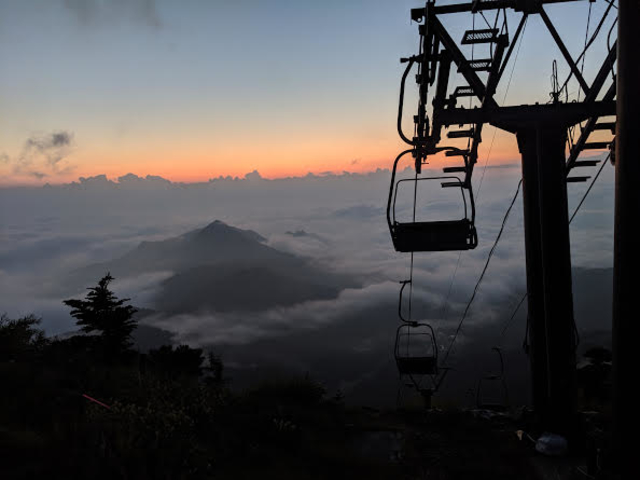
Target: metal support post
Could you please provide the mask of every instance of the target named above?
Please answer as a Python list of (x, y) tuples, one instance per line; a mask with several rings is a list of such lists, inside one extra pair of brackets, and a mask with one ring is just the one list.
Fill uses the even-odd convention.
[(541, 127), (538, 123), (531, 126), (517, 129), (517, 137), (522, 159), (526, 258), (527, 266), (528, 312), (533, 403), (543, 428), (567, 435), (571, 433), (575, 409), (575, 343), (571, 275), (571, 266), (564, 148), (565, 126)]
[(616, 128), (615, 181), (614, 269), (613, 292), (613, 405), (614, 419), (613, 432), (614, 466), (621, 478), (638, 478), (640, 468), (637, 461), (637, 437), (639, 420), (636, 384), (638, 359), (637, 355), (640, 336), (640, 309), (638, 301), (638, 290), (640, 271), (640, 248), (637, 241), (637, 225), (640, 220), (640, 152), (638, 138), (640, 123), (640, 62), (638, 58), (637, 34), (640, 23), (640, 3), (636, 0), (619, 0), (618, 23), (617, 121)]

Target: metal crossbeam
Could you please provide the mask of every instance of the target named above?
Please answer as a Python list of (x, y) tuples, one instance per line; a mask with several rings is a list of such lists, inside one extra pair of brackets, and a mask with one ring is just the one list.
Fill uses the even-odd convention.
[(500, 128), (513, 132), (520, 124), (533, 122), (544, 123), (562, 123), (568, 126), (576, 124), (593, 117), (615, 115), (616, 105), (614, 101), (607, 101), (603, 100), (587, 104), (579, 103), (566, 103), (517, 106), (467, 109), (461, 108), (443, 110), (439, 114), (439, 120), (443, 126), (478, 123), (489, 123)]
[[(587, 0), (539, 0), (535, 2), (524, 0), (480, 0), (482, 1), (445, 5), (431, 6), (432, 11), (436, 14), (447, 14), (495, 10), (505, 8), (511, 8), (515, 10), (524, 12), (535, 13), (535, 10), (539, 5), (581, 1)], [(412, 9), (411, 16), (414, 21), (419, 21), (425, 17), (425, 7)]]

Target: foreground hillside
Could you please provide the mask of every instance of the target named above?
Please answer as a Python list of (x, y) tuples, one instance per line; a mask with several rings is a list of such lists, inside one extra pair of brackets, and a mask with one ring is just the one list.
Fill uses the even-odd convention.
[(346, 407), (340, 397), (328, 397), (323, 386), (308, 377), (295, 377), (275, 382), (265, 382), (243, 392), (231, 393), (221, 360), (211, 353), (205, 361), (204, 352), (184, 346), (174, 348), (167, 346), (142, 354), (122, 349), (119, 354), (104, 356), (104, 335), (76, 336), (63, 340), (46, 340), (37, 330), (34, 318), (15, 321), (4, 318), (0, 324), (0, 371), (4, 382), (0, 405), (0, 447), (4, 453), (0, 477), (10, 479), (54, 478), (131, 479), (249, 479), (254, 477), (280, 479), (362, 478), (379, 479), (467, 478), (471, 474), (493, 479), (532, 478), (528, 472), (529, 449), (518, 443), (514, 434), (515, 422), (505, 417), (493, 422), (465, 412), (427, 413), (420, 409), (402, 412)]

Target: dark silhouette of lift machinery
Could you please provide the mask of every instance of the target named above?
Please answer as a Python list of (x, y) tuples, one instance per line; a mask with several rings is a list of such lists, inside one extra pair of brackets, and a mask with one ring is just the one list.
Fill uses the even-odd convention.
[(405, 318), (403, 311), (403, 299), (405, 287), (411, 284), (411, 280), (401, 281), (398, 312), (401, 323), (397, 329), (394, 347), (394, 355), (401, 382), (400, 388), (398, 392), (398, 400), (400, 400), (401, 387), (406, 386), (414, 389), (421, 396), (426, 408), (430, 408), (432, 396), (445, 378), (448, 369), (440, 367), (438, 361), (438, 346), (434, 329), (428, 323), (411, 320), (411, 307), (409, 303), (409, 318)]
[[(410, 147), (399, 155), (394, 162), (387, 208), (387, 219), (395, 250), (411, 253), (413, 269), (413, 252), (474, 249), (478, 242), (475, 225), (475, 205), (471, 181), (484, 125), (488, 124), (515, 134), (522, 160), (528, 311), (533, 404), (543, 427), (558, 433), (570, 434), (576, 406), (575, 363), (576, 336), (573, 310), (567, 193), (567, 183), (587, 181), (588, 176), (569, 176), (575, 168), (594, 167), (600, 161), (578, 159), (583, 151), (608, 149), (616, 140), (589, 141), (595, 131), (616, 132), (616, 123), (601, 118), (616, 116), (616, 80), (610, 82), (617, 57), (617, 42), (613, 43), (591, 83), (584, 78), (577, 60), (572, 57), (544, 7), (548, 4), (584, 2), (593, 0), (478, 0), (454, 4), (428, 0), (424, 7), (411, 10), (411, 19), (419, 23), (420, 49), (418, 55), (400, 60), (407, 65), (402, 77), (398, 117), (398, 133)], [(583, 95), (580, 102), (567, 102), (557, 81), (549, 103), (501, 107), (494, 97), (499, 84), (529, 17), (537, 14), (553, 38), (571, 72), (564, 85), (572, 78), (578, 83)], [(448, 221), (425, 221), (416, 218), (416, 193), (423, 180), (441, 180), (441, 187), (461, 189), (465, 217)], [(460, 43), (489, 51), (486, 56), (468, 59), (440, 20), (443, 16), (459, 13), (480, 13), (497, 10), (494, 26), (465, 31)], [(417, 67), (418, 109), (414, 119), (414, 134), (408, 137), (402, 130), (405, 84), (413, 66)], [(398, 188), (402, 182), (414, 182), (414, 207), (412, 221), (397, 221), (396, 214)], [(440, 152), (458, 163), (444, 168), (442, 177), (422, 177), (422, 168), (429, 156)], [(410, 156), (416, 177), (396, 181), (400, 161)], [(508, 25), (507, 10), (521, 15), (511, 39)], [(477, 100), (477, 107), (465, 108), (458, 104), (469, 97)], [(400, 328), (417, 328), (410, 318)], [(450, 79), (455, 73), (460, 80), (449, 89)], [(443, 130), (456, 126), (445, 135), (449, 145), (443, 145)], [(607, 15), (613, 6), (609, 0), (601, 0), (608, 4)], [(466, 147), (458, 145), (466, 140)]]

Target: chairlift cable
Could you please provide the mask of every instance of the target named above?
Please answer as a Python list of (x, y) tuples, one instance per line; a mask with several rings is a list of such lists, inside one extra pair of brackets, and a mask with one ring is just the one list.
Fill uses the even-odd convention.
[[(457, 272), (459, 267), (462, 251), (458, 251), (458, 256), (454, 270), (449, 285), (445, 299), (443, 305), (441, 316), (442, 322), (446, 321), (447, 308), (449, 300), (455, 280)], [(475, 45), (473, 42), (471, 45), (471, 60), (474, 61), (474, 49)], [(475, 30), (475, 15), (472, 15), (472, 30)], [(467, 140), (467, 150), (470, 150), (471, 142), (471, 136)], [(469, 99), (469, 108), (472, 109), (472, 103), (473, 99), (471, 96)]]
[[(518, 46), (505, 92), (502, 101), (503, 105), (506, 100), (514, 74), (515, 68), (526, 29), (528, 18), (527, 16), (519, 41), (520, 42)], [(483, 169), (483, 171), (475, 197), (475, 201), (477, 202), (484, 178), (494, 142), (497, 133), (497, 129), (494, 130), (492, 138)], [(445, 313), (455, 280), (459, 265), (462, 251), (460, 251), (458, 257), (456, 265), (444, 303), (442, 317), (444, 321), (446, 318)], [(469, 148), (470, 139), (469, 139), (467, 148)], [(474, 21), (474, 29), (475, 27), (475, 19)], [(473, 56), (473, 49), (472, 51), (472, 58)]]
[(491, 25), (484, 14), (484, 13), (481, 9), (480, 12), (479, 12), (486, 24), (488, 28), (491, 28)]
[(521, 306), (524, 302), (529, 294), (525, 293), (521, 298), (513, 312), (510, 318), (502, 329), (500, 337), (500, 342), (502, 342), (502, 340), (507, 331), (514, 319)]
[[(591, 46), (597, 37), (611, 9), (614, 6), (611, 2), (603, 14), (600, 21), (583, 50), (576, 60), (576, 63), (580, 62), (586, 54), (586, 52)], [(561, 89), (567, 87), (568, 83), (573, 75), (573, 71), (570, 71)], [(617, 17), (613, 22), (614, 26), (617, 21)], [(611, 50), (611, 48), (608, 49)]]
[[(612, 24), (607, 35), (607, 49), (610, 53), (612, 49), (611, 44), (611, 35), (614, 29), (617, 24), (618, 19), (616, 18)], [(611, 67), (612, 80), (615, 82), (616, 74), (612, 64)]]
[[(414, 259), (414, 252), (411, 252), (410, 257), (410, 266), (409, 289), (409, 302), (408, 317), (409, 321), (412, 321), (412, 305), (413, 283)], [(415, 174), (414, 188), (413, 211), (413, 221), (415, 224), (416, 216), (417, 192), (417, 170)], [(409, 342), (411, 331), (409, 328), (408, 332), (408, 336), (406, 346), (407, 356), (408, 354)]]
[[(471, 43), (471, 62), (473, 63), (475, 59), (475, 43)], [(476, 14), (472, 15), (472, 31), (475, 31), (475, 15)], [(473, 97), (469, 95), (469, 108), (473, 107), (472, 106)], [(472, 138), (468, 138), (467, 143), (467, 147), (468, 149), (471, 139)]]
[[(584, 46), (584, 54), (582, 57), (580, 72), (583, 76), (585, 62), (586, 58), (587, 46), (589, 34), (589, 29), (591, 20), (592, 8), (592, 2), (589, 2), (588, 9), (588, 14), (587, 18), (585, 35)], [(581, 91), (579, 89), (577, 98), (578, 102), (580, 101)]]
[[(410, 257), (410, 267), (409, 290), (409, 320), (412, 321), (412, 304), (413, 282), (414, 260), (414, 252), (411, 252)], [(417, 171), (415, 174), (414, 188), (413, 211), (413, 221), (415, 224), (416, 218), (417, 191)]]
[[(441, 315), (442, 321), (446, 321), (447, 308), (449, 300), (455, 280), (459, 265), (461, 257), (462, 251), (458, 251), (458, 256), (454, 270), (452, 275), (444, 302)], [(474, 57), (474, 49), (475, 45), (473, 42), (471, 45), (471, 60), (473, 63)], [(475, 30), (475, 15), (472, 15), (472, 30)], [(467, 140), (467, 150), (470, 150), (471, 142), (471, 136)], [(469, 96), (469, 109), (473, 108), (472, 107), (473, 98)]]
[[(497, 26), (499, 18), (500, 12), (500, 10), (497, 10), (495, 16), (494, 20), (493, 29), (497, 30)], [(489, 44), (490, 50), (490, 58), (493, 58), (494, 52), (493, 48), (494, 48), (493, 42)]]
[(591, 191), (595, 183), (604, 169), (611, 157), (611, 151), (604, 160), (603, 159), (602, 163), (599, 169), (594, 178), (587, 189), (581, 200), (569, 220), (570, 225), (575, 217), (582, 206), (587, 197)]
[(492, 247), (489, 253), (483, 269), (474, 288), (472, 295), (466, 306), (460, 321), (455, 332), (452, 340), (448, 348), (444, 358), (443, 363), (446, 363), (449, 356), (461, 330), (465, 319), (475, 298), (481, 283), (487, 270), (492, 257), (500, 240), (510, 213), (514, 205), (521, 188), (522, 182), (521, 178), (518, 183), (516, 191), (510, 204), (504, 215), (500, 229)]

